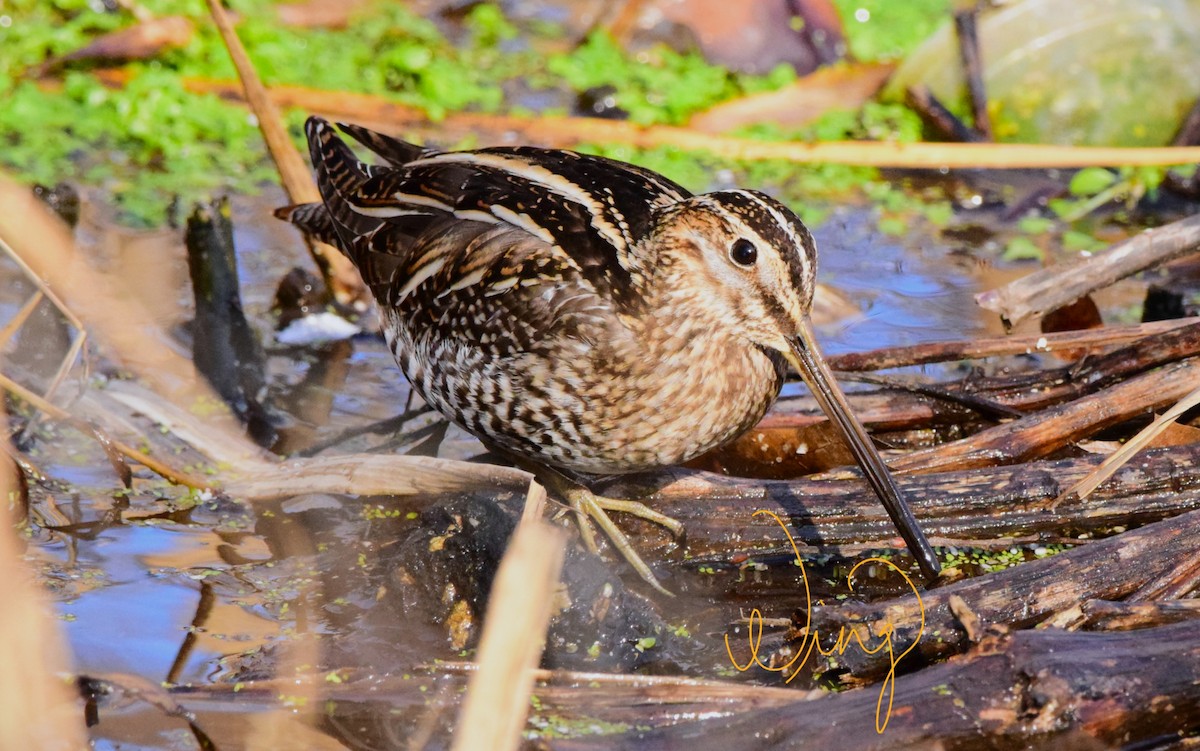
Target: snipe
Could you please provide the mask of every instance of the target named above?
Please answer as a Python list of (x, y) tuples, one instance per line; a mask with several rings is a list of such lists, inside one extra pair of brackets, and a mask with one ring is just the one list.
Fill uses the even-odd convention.
[(348, 253), (377, 299), (388, 344), (412, 386), (425, 401), (497, 451), (533, 467), (570, 500), (590, 541), (585, 515), (596, 520), (645, 579), (658, 584), (603, 509), (631, 512), (678, 529), (673, 521), (637, 503), (598, 498), (579, 485), (577, 476), (628, 473), (682, 463), (739, 435), (758, 422), (779, 394), (788, 362), (798, 370), (845, 439), (923, 571), (930, 578), (940, 571), (936, 557), (868, 436), (853, 415), (818, 350), (808, 317), (815, 285), (816, 251), (812, 236), (793, 211), (766, 195), (743, 189), (695, 196), (660, 175), (631, 165), (568, 151), (520, 147), (441, 153), (350, 124), (339, 127), (387, 163), (377, 166), (361, 163), (325, 120), (310, 117), (306, 129), (323, 203), (283, 208), (276, 214)]

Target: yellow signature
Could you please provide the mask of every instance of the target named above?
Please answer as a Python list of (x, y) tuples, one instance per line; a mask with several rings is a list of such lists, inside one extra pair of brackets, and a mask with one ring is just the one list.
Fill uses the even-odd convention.
[[(743, 665), (739, 664), (733, 655), (728, 634), (724, 635), (729, 660), (738, 671), (744, 671), (756, 665), (768, 671), (784, 673), (791, 671), (785, 678), (785, 683), (790, 683), (804, 666), (814, 650), (825, 656), (844, 653), (853, 640), (865, 654), (874, 654), (886, 649), (889, 660), (889, 670), (881, 685), (876, 708), (875, 725), (877, 733), (883, 733), (890, 719), (894, 697), (896, 664), (918, 646), (925, 627), (925, 610), (918, 589), (909, 577), (892, 562), (879, 558), (869, 558), (856, 563), (847, 576), (847, 587), (853, 592), (855, 574), (863, 564), (876, 563), (891, 568), (903, 578), (916, 597), (921, 616), (921, 624), (913, 643), (898, 656), (894, 654), (892, 638), (895, 630), (893, 624), (885, 622), (879, 634), (872, 635), (866, 624), (848, 630), (842, 626), (832, 647), (827, 651), (818, 644), (818, 632), (812, 625), (812, 602), (807, 575), (796, 544), (789, 529), (776, 513), (767, 510), (758, 510), (753, 516), (769, 515), (779, 524), (787, 536), (801, 571), (807, 606), (806, 621), (803, 631), (804, 637), (794, 657), (785, 664), (771, 667), (760, 660), (759, 653), (763, 628), (763, 615), (756, 607), (748, 618), (748, 642), (752, 657)], [(871, 648), (866, 644), (876, 639), (881, 642)], [(886, 711), (883, 705), (886, 696)]]

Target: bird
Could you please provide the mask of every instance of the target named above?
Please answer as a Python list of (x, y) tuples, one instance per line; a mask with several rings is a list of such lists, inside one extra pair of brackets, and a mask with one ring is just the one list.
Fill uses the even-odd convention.
[(279, 208), (275, 215), (347, 254), (378, 304), (384, 339), (413, 389), (424, 401), (496, 453), (532, 470), (571, 504), (585, 543), (596, 549), (588, 519), (595, 520), (644, 580), (666, 592), (605, 511), (629, 512), (681, 532), (679, 522), (634, 501), (597, 497), (587, 487), (587, 480), (678, 465), (736, 438), (758, 422), (774, 403), (792, 365), (851, 450), (927, 579), (939, 575), (938, 560), (880, 455), (851, 409), (819, 351), (809, 315), (816, 281), (817, 251), (811, 232), (790, 208), (762, 192), (736, 188), (695, 195), (662, 175), (624, 162), (566, 150), (517, 145), (450, 152), (419, 146), (361, 126), (339, 122), (338, 129), (375, 155), (374, 163), (362, 162), (329, 121), (313, 116), (304, 127), (322, 201)]

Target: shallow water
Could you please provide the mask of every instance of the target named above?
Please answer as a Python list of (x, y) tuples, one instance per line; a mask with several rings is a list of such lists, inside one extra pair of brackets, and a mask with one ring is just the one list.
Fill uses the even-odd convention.
[[(321, 633), (324, 651), (317, 658), (322, 669), (354, 665), (401, 672), (418, 663), (459, 657), (440, 625), (403, 603), (381, 613), (376, 598), (389, 572), (362, 570), (387, 542), (404, 536), (407, 510), (421, 510), (422, 498), (387, 505), (404, 511), (398, 520), (365, 519), (361, 500), (317, 497), (294, 500), (255, 514), (230, 503), (205, 503), (186, 509), (179, 491), (140, 479), (127, 499), (113, 499), (118, 483), (94, 444), (65, 427), (44, 430), (35, 458), (47, 474), (68, 484), (64, 489), (40, 488), (35, 494), (40, 525), (28, 556), (47, 577), (79, 674), (135, 676), (151, 683), (196, 684), (268, 676), (278, 660), (272, 648), (293, 642), (297, 633)], [(828, 352), (997, 334), (1000, 327), (976, 308), (972, 295), (1029, 267), (998, 271), (932, 235), (912, 234), (901, 241), (876, 231), (870, 210), (850, 208), (837, 211), (815, 233), (821, 253), (819, 278), (861, 308), (862, 314), (818, 325)], [(328, 414), (310, 428), (309, 441), (400, 412), (408, 390), (379, 337), (366, 333), (354, 339), (344, 357), (278, 350), (270, 361), (274, 389), (282, 393), (318, 371), (328, 371), (306, 396), (328, 401)], [(667, 622), (687, 626), (700, 646), (668, 653), (665, 664), (705, 678), (729, 674), (727, 659), (716, 638), (742, 605), (760, 606), (786, 591), (795, 595), (795, 575), (757, 574), (741, 585), (738, 571), (706, 576), (686, 571), (677, 579), (684, 596), (659, 605)], [(304, 262), (297, 235), (269, 216), (269, 209), (284, 202), (281, 194), (237, 201), (234, 214), (245, 307), (254, 323), (269, 332), (268, 311), (276, 282), (293, 264)], [(98, 748), (191, 748), (187, 727), (137, 703), (101, 702)], [(442, 448), (445, 455), (468, 458), (480, 449), (469, 437), (452, 430)], [(29, 288), (13, 283), (0, 303), (0, 314), (11, 317)], [(182, 248), (167, 237), (159, 263), (183, 265)], [(244, 719), (210, 720), (235, 736)], [(217, 714), (242, 715), (247, 707), (230, 701)], [(166, 299), (188, 299), (185, 288), (158, 292)], [(386, 439), (377, 436), (348, 444), (355, 450)], [(166, 277), (186, 284), (184, 275), (172, 272)], [(5, 279), (15, 279), (15, 270), (5, 264)]]

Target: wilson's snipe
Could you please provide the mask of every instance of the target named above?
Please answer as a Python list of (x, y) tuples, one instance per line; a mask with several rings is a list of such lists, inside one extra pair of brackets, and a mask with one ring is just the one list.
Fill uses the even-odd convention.
[[(777, 397), (789, 362), (798, 370), (846, 441), (927, 577), (938, 574), (938, 561), (860, 423), (854, 418), (817, 349), (809, 318), (815, 280), (816, 252), (811, 233), (788, 208), (758, 191), (730, 190), (696, 196), (656, 173), (616, 161), (564, 151), (521, 147), (445, 153), (424, 149), (354, 125), (340, 128), (387, 162), (382, 167), (362, 164), (326, 121), (310, 117), (306, 131), (324, 202), (280, 209), (277, 215), (341, 249), (354, 261), (379, 303), (387, 343), (414, 389), (433, 407), (500, 452), (559, 472), (609, 475), (679, 464), (739, 435), (758, 421)], [(638, 504), (599, 498), (557, 477), (577, 513), (595, 518), (645, 578), (655, 580), (602, 509), (629, 511), (678, 529), (678, 524)]]

